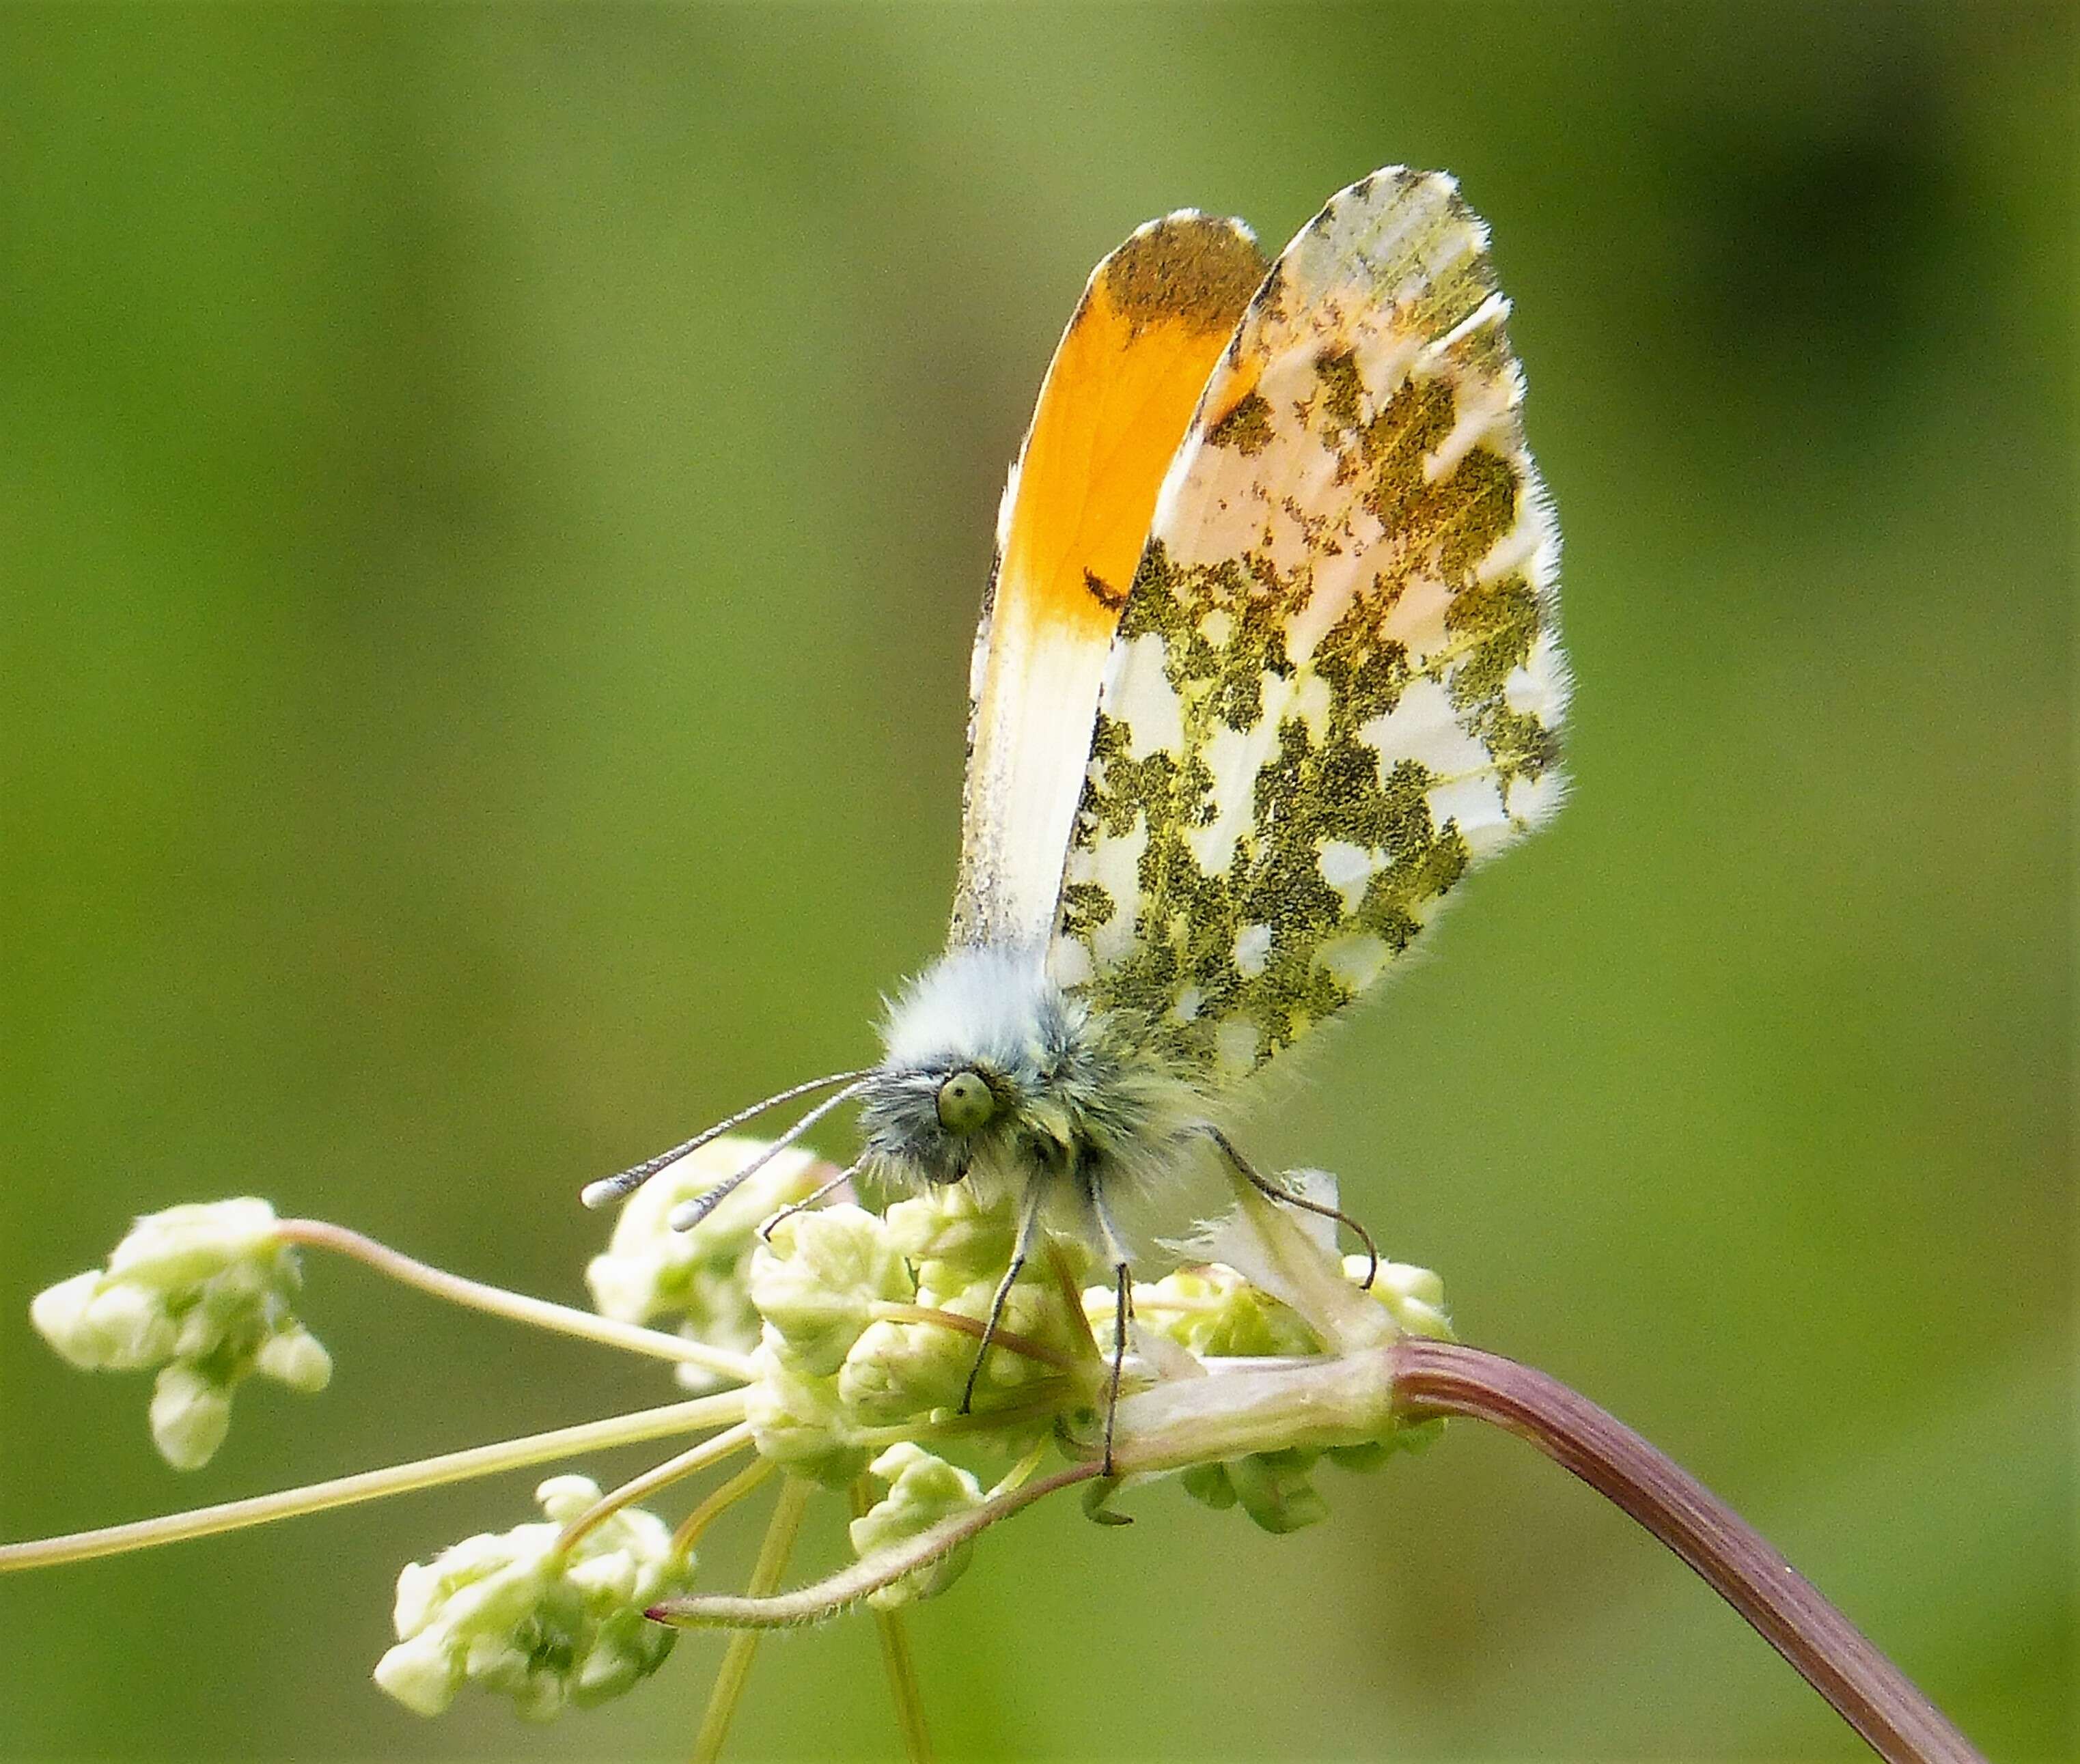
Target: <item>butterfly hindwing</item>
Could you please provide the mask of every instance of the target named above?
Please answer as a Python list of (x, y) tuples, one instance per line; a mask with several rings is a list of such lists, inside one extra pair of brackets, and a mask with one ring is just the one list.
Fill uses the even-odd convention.
[(1266, 265), (1242, 224), (1183, 212), (1145, 225), (1097, 266), (1056, 351), (1000, 512), (997, 559), (975, 648), (961, 866), (950, 940), (953, 945), (1042, 945), (1054, 926), (1063, 863), (1083, 781), (1101, 681), (1163, 480), (1221, 352), (1264, 274)]
[(1217, 1083), (1244, 1077), (1378, 978), (1469, 867), (1542, 821), (1558, 803), (1557, 739), (1568, 689), (1554, 622), (1558, 537), (1518, 421), (1523, 386), (1487, 252), (1487, 233), (1446, 176), (1390, 169), (1336, 196), (1281, 255), (1218, 362), (1163, 485), (1106, 669), (1050, 958), (1055, 978), (1101, 1007), (1158, 1024), (1178, 1054)]

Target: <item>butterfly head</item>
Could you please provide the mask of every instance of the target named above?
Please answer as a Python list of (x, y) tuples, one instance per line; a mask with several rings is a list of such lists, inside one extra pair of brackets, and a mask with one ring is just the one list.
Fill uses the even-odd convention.
[(941, 1185), (1027, 1166), (1059, 1141), (1054, 1096), (1059, 1075), (1072, 1058), (1085, 1017), (1083, 1009), (1046, 978), (1037, 954), (990, 947), (958, 949), (939, 961), (892, 1004), (887, 1026), (885, 1055), (862, 1096), (862, 1119), (868, 1161), (883, 1179), (900, 1186)]
[(1004, 1151), (1019, 1108), (1017, 1091), (1005, 1074), (972, 1063), (936, 1062), (929, 1066), (880, 1068), (862, 1097), (862, 1117), (866, 1161), (881, 1179), (900, 1188), (941, 1186), (967, 1179), (979, 1165), (992, 1165)]

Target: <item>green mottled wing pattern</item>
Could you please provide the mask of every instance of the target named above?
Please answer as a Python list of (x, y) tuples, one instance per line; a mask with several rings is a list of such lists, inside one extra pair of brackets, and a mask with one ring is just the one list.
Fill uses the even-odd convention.
[(1404, 951), (1467, 869), (1541, 823), (1558, 804), (1558, 735), (1569, 688), (1554, 622), (1558, 537), (1520, 427), (1522, 384), (1479, 222), (1444, 174), (1382, 171), (1336, 196), (1281, 254), (1220, 361), (1167, 476), (1108, 664), (1050, 959), (1056, 979), (1099, 1007), (1147, 1024), (1187, 1067), (1215, 1085), (1244, 1078), (1354, 998)]

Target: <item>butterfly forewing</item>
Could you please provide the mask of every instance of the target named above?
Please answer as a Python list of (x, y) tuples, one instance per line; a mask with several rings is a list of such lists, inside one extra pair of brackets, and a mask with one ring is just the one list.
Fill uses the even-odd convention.
[(1264, 262), (1241, 223), (1182, 212), (1145, 225), (1097, 267), (1056, 351), (1000, 513), (997, 559), (975, 649), (962, 858), (950, 941), (954, 944), (1042, 945), (1055, 925), (1063, 859), (1083, 784), (1101, 679), (1162, 485), (1211, 371), (1265, 272)]
[(1482, 225), (1441, 174), (1380, 172), (1336, 197), (1282, 254), (1220, 359), (1163, 484), (1105, 672), (1050, 959), (1057, 978), (1101, 1007), (1156, 1024), (1179, 1055), (1218, 1083), (1245, 1077), (1379, 977), (1470, 866), (1541, 822), (1558, 802), (1556, 736), (1568, 689), (1554, 620), (1558, 538), (1518, 421), (1523, 377), (1508, 346)]

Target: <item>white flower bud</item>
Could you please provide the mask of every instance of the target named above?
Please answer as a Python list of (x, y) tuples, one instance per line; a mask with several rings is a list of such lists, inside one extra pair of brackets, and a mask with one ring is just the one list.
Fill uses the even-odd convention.
[(328, 1385), (333, 1368), (330, 1355), (317, 1338), (299, 1325), (270, 1338), (261, 1346), (255, 1360), (256, 1371), (305, 1393), (316, 1393)]
[(272, 1235), (278, 1219), (271, 1206), (263, 1200), (249, 1197), (220, 1201), (179, 1205), (140, 1217), (109, 1259), (108, 1275), (166, 1291), (195, 1285), (237, 1263), (266, 1258), (277, 1249)]
[(869, 1326), (853, 1344), (837, 1375), (837, 1390), (841, 1401), (867, 1425), (889, 1427), (958, 1402), (979, 1346), (973, 1339), (941, 1326), (878, 1321)]
[[(1411, 1334), (1445, 1341), (1456, 1339), (1443, 1303), (1442, 1279), (1432, 1270), (1403, 1263), (1380, 1263), (1371, 1290), (1402, 1329)], [(1370, 1265), (1368, 1257), (1353, 1255), (1342, 1259), (1345, 1276), (1354, 1281), (1363, 1280)]]
[(670, 1228), (668, 1218), (681, 1204), (711, 1189), (755, 1160), (770, 1142), (733, 1134), (718, 1139), (661, 1171), (636, 1191), (621, 1208), (606, 1251), (590, 1261), (585, 1274), (598, 1311), (620, 1321), (644, 1325), (689, 1310), (689, 1285), (699, 1273), (739, 1269), (761, 1223), (783, 1206), (804, 1198), (837, 1171), (799, 1147), (781, 1152), (694, 1226), (684, 1232)]
[(106, 1285), (106, 1276), (90, 1270), (44, 1290), (31, 1304), (32, 1323), (58, 1352), (81, 1369), (139, 1370), (161, 1364), (173, 1351), (178, 1326), (158, 1298), (128, 1284)]
[(196, 1469), (207, 1463), (223, 1442), (229, 1425), (231, 1400), (229, 1390), (185, 1361), (174, 1361), (163, 1368), (157, 1376), (148, 1414), (153, 1441), (162, 1456), (177, 1469)]
[(757, 1452), (790, 1471), (833, 1489), (848, 1485), (866, 1466), (872, 1452), (856, 1444), (857, 1419), (841, 1396), (837, 1378), (816, 1376), (800, 1369), (790, 1355), (770, 1340), (753, 1354), (754, 1378), (745, 1391), (746, 1415)]
[[(758, 1226), (782, 1207), (804, 1198), (837, 1172), (799, 1147), (782, 1151), (690, 1230), (672, 1230), (669, 1217), (681, 1204), (711, 1188), (753, 1161), (770, 1142), (728, 1135), (668, 1167), (631, 1196), (619, 1215), (607, 1250), (589, 1263), (585, 1274), (597, 1310), (615, 1320), (655, 1326), (675, 1323), (681, 1335), (715, 1347), (748, 1353), (757, 1345), (761, 1322), (747, 1291), (747, 1264)], [(706, 1368), (682, 1364), (674, 1373), (681, 1385), (694, 1391), (717, 1389), (727, 1381)]]
[(890, 1238), (900, 1255), (919, 1268), (920, 1283), (951, 1291), (986, 1280), (993, 1284), (1012, 1258), (1017, 1234), (1016, 1212), (1009, 1197), (985, 1205), (967, 1183), (937, 1188), (888, 1207), (885, 1216)]
[(854, 1205), (840, 1205), (790, 1216), (753, 1248), (749, 1270), (749, 1295), (786, 1354), (803, 1370), (820, 1377), (835, 1373), (869, 1322), (874, 1304), (908, 1299), (911, 1285), (883, 1220)]
[(451, 1657), (438, 1636), (420, 1635), (392, 1646), (381, 1657), (372, 1672), (376, 1685), (403, 1706), (421, 1716), (432, 1716), (443, 1712), (452, 1702), (463, 1682), (462, 1661)]
[[(862, 1560), (917, 1537), (945, 1519), (981, 1505), (983, 1493), (974, 1476), (906, 1441), (886, 1450), (870, 1466), (871, 1473), (889, 1483), (888, 1493), (865, 1515), (850, 1523), (849, 1538)], [(973, 1546), (964, 1544), (946, 1557), (867, 1595), (869, 1604), (890, 1610), (945, 1590), (966, 1570)]]

